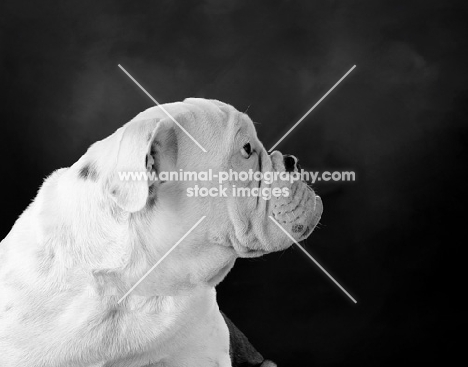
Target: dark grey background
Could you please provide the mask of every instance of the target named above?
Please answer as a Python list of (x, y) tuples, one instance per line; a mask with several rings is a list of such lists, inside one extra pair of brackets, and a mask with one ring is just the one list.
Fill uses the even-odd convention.
[(467, 11), (462, 1), (208, 1), (192, 2), (170, 1), (3, 1), (0, 7), (0, 76), (1, 92), (0, 155), (2, 164), (0, 236), (5, 236), (16, 218), (32, 199), (43, 178), (55, 169), (74, 163), (91, 143), (106, 136), (152, 103), (117, 67), (118, 62), (125, 66), (159, 102), (177, 101), (192, 96), (221, 99), (248, 113), (258, 124), (258, 135), (268, 149), (355, 63), (357, 68), (277, 149), (299, 156), (304, 167), (315, 170), (356, 170), (358, 179), (355, 183), (321, 183), (314, 186), (325, 202), (321, 226), (304, 245), (360, 301), (354, 306), (297, 248), (255, 260), (241, 260), (219, 288), (219, 304), (264, 355), (279, 362), (281, 366), (392, 366), (454, 361), (466, 346), (465, 285), (466, 206), (464, 201), (467, 129)]

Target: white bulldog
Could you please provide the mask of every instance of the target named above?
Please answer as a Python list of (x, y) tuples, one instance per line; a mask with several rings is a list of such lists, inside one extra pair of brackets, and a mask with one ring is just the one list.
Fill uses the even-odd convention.
[[(9, 234), (0, 244), (0, 367), (45, 367), (72, 366), (140, 367), (144, 366), (187, 367), (231, 366), (228, 329), (217, 305), (214, 288), (227, 274), (238, 257), (252, 257), (287, 248), (292, 242), (268, 216), (273, 217), (298, 241), (307, 237), (318, 223), (322, 210), (321, 199), (303, 182), (274, 181), (269, 187), (288, 188), (290, 195), (266, 199), (255, 197), (188, 197), (187, 190), (196, 184), (206, 188), (218, 186), (218, 181), (200, 181), (122, 180), (118, 172), (131, 171), (165, 172), (172, 171), (243, 171), (280, 172), (297, 170), (295, 158), (284, 156), (276, 151), (269, 155), (258, 139), (251, 118), (229, 105), (215, 100), (189, 99), (163, 106), (206, 150), (206, 154), (157, 106), (144, 111), (109, 137), (96, 143), (72, 167), (58, 170), (45, 180), (34, 201), (17, 220)], [(203, 216), (207, 217), (119, 304), (119, 299)], [(224, 181), (224, 187), (266, 187), (264, 181)]]

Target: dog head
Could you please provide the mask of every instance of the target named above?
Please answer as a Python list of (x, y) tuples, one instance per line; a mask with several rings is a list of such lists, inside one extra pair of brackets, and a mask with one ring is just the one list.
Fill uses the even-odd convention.
[[(229, 105), (218, 101), (191, 98), (184, 101), (151, 108), (141, 113), (111, 136), (93, 145), (74, 167), (81, 181), (94, 181), (98, 183), (102, 194), (101, 207), (108, 208), (120, 226), (127, 228), (132, 254), (126, 254), (132, 259), (126, 266), (136, 274), (138, 263), (147, 269), (156, 262), (204, 216), (206, 217), (171, 253), (160, 265), (153, 280), (147, 283), (162, 284), (170, 279), (179, 279), (178, 288), (202, 282), (212, 285), (218, 283), (230, 269), (237, 257), (253, 257), (288, 248), (293, 243), (285, 231), (297, 241), (304, 239), (313, 231), (322, 214), (322, 201), (305, 182), (280, 179), (248, 179), (239, 172), (269, 174), (269, 178), (275, 173), (298, 172), (297, 159), (275, 151), (269, 155), (258, 138), (251, 118)], [(176, 180), (161, 178), (162, 172), (180, 174)], [(193, 140), (205, 148), (205, 153)], [(224, 175), (234, 171), (230, 178)]]

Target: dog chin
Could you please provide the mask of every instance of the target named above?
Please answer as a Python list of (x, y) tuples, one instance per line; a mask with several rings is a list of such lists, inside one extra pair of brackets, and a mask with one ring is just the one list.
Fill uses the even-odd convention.
[(273, 251), (269, 251), (260, 249), (254, 249), (238, 244), (239, 245), (234, 245), (234, 248), (238, 256), (244, 258), (252, 258), (261, 256), (269, 253)]

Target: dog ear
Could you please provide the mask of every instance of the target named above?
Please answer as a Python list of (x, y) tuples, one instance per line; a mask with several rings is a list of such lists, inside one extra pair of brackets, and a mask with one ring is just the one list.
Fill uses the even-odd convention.
[(159, 181), (154, 180), (156, 174), (166, 160), (175, 162), (177, 155), (177, 141), (172, 121), (168, 119), (131, 121), (124, 128), (120, 140), (115, 167), (107, 186), (111, 197), (121, 209), (130, 212), (138, 212), (144, 208), (151, 192), (155, 193), (155, 186), (160, 185)]

